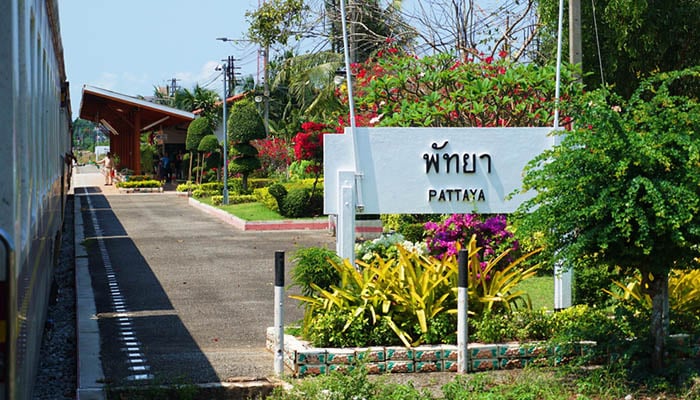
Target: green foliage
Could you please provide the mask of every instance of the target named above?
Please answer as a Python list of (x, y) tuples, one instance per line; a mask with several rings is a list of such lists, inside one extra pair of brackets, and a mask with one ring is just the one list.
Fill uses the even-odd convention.
[(197, 147), (197, 150), (201, 152), (214, 152), (219, 151), (220, 147), (219, 141), (215, 134), (210, 134), (203, 137)]
[[(700, 4), (694, 0), (679, 0), (671, 3), (640, 1), (599, 0), (594, 3), (581, 1), (582, 66), (584, 70), (583, 78), (587, 88), (597, 88), (603, 85), (600, 68), (604, 68), (604, 80), (612, 86), (617, 93), (627, 97), (635, 90), (641, 80), (656, 72), (682, 69), (700, 64), (700, 28), (696, 22), (700, 19)], [(558, 1), (539, 1), (542, 21), (554, 42), (558, 13)], [(555, 60), (554, 45), (549, 56), (550, 60)], [(595, 20), (593, 13), (593, 4), (596, 11)], [(564, 29), (568, 29), (568, 24), (564, 24)], [(563, 37), (568, 37), (566, 30)]]
[(270, 210), (275, 212), (279, 212), (279, 206), (278, 202), (276, 198), (269, 193), (269, 188), (265, 187), (267, 188), (262, 188), (254, 189), (253, 193), (257, 201), (266, 206)]
[[(233, 195), (229, 197), (229, 204), (235, 204), (252, 203), (256, 201), (255, 197), (252, 195)], [(210, 197), (213, 205), (219, 206), (223, 204), (223, 195), (214, 195)]]
[(142, 143), (140, 147), (141, 155), (140, 165), (141, 169), (141, 173), (152, 173), (154, 170), (154, 157), (156, 153), (155, 145), (151, 145)]
[(178, 184), (176, 188), (177, 193), (178, 192), (188, 192), (196, 189), (198, 186), (197, 184), (190, 181), (185, 182), (187, 183)]
[(602, 263), (621, 266), (623, 274), (639, 268), (645, 273), (665, 274), (676, 264), (689, 265), (700, 252), (700, 171), (696, 166), (700, 157), (700, 143), (694, 132), (700, 132), (700, 104), (697, 99), (672, 93), (670, 83), (682, 76), (700, 76), (697, 69), (670, 75), (664, 74), (644, 83), (628, 103), (604, 90), (589, 93), (581, 99), (576, 129), (567, 133), (560, 145), (546, 151), (528, 164), (522, 189), (537, 191), (536, 196), (519, 207), (518, 233), (528, 237), (541, 236), (547, 246), (544, 255), (558, 259), (566, 259), (587, 267)]
[(266, 134), (263, 121), (254, 103), (250, 99), (245, 99), (235, 103), (231, 108), (228, 124), (228, 132), (230, 140), (235, 143), (245, 143), (253, 140), (265, 138)]
[(210, 121), (205, 117), (201, 117), (196, 119), (190, 123), (187, 130), (186, 143), (186, 149), (189, 151), (196, 151), (201, 141), (205, 136), (213, 134), (213, 132)]
[(257, 156), (259, 152), (258, 152), (257, 148), (248, 142), (241, 142), (237, 143), (234, 143), (231, 150), (231, 154), (234, 156)]
[(619, 274), (617, 270), (601, 264), (602, 265), (594, 265), (587, 267), (581, 267), (575, 268), (574, 274), (575, 278), (573, 284), (575, 303), (602, 307), (606, 305), (610, 299), (608, 295), (604, 291), (611, 288), (615, 279), (619, 279)]
[(260, 168), (261, 164), (259, 159), (255, 157), (243, 156), (238, 156), (240, 157), (233, 158), (229, 164), (229, 174), (247, 174)]
[(290, 36), (294, 36), (297, 26), (301, 23), (303, 14), (307, 9), (302, 0), (270, 0), (257, 7), (255, 11), (245, 11), (246, 18), (249, 23), (248, 36), (252, 41), (266, 47), (277, 43), (285, 47)]
[[(700, 270), (674, 270), (669, 274), (668, 290), (669, 294), (669, 305), (671, 314), (673, 331), (680, 333), (686, 333), (695, 332), (700, 326), (698, 316), (700, 312)], [(648, 311), (652, 310), (652, 299), (644, 287), (643, 279), (639, 275), (629, 279), (627, 284), (618, 281), (614, 282), (617, 290), (604, 290), (624, 307), (636, 310), (644, 309)], [(648, 280), (653, 281), (653, 277)]]
[(280, 205), (284, 203), (284, 198), (287, 197), (287, 190), (282, 184), (276, 183), (271, 185), (267, 189), (270, 194), (273, 198), (274, 197), (277, 201), (278, 209)]
[(288, 170), (290, 180), (296, 180), (314, 178), (314, 173), (309, 171), (309, 167), (314, 163), (309, 160), (295, 160), (289, 165)]
[(412, 242), (418, 242), (423, 240), (425, 235), (425, 230), (424, 223), (430, 221), (440, 221), (440, 215), (426, 214), (382, 214), (380, 217), (383, 225), (384, 231), (395, 232), (403, 235), (406, 240)]
[(330, 290), (331, 286), (340, 282), (340, 276), (337, 270), (333, 266), (330, 261), (337, 263), (341, 262), (333, 250), (325, 248), (310, 247), (308, 248), (301, 248), (296, 251), (292, 259), (294, 266), (292, 269), (292, 280), (295, 286), (298, 286), (301, 290), (302, 295), (306, 296), (310, 296), (315, 292), (311, 287), (311, 283), (324, 290)]
[(119, 182), (115, 185), (120, 188), (158, 188), (162, 187), (162, 182), (155, 180), (143, 180), (139, 181), (131, 181)]
[(289, 190), (283, 201), (283, 205), (280, 209), (282, 215), (292, 218), (308, 217), (321, 215), (323, 207), (323, 198), (321, 194), (317, 193), (312, 195), (311, 190), (307, 188), (294, 188)]
[[(364, 343), (377, 324), (385, 323), (405, 346), (419, 344), (428, 339), (438, 339), (438, 333), (451, 334), (447, 324), (452, 318), (441, 314), (453, 314), (456, 310), (457, 302), (455, 290), (458, 270), (456, 256), (439, 259), (418, 254), (397, 246), (397, 253), (386, 258), (375, 257), (368, 262), (357, 261), (359, 271), (346, 259), (341, 264), (333, 263), (341, 277), (339, 284), (330, 286), (332, 290), (324, 290), (313, 284), (308, 284), (315, 292), (310, 296), (291, 296), (305, 303), (306, 309), (303, 327), (305, 333), (310, 332), (318, 317), (334, 312), (336, 317), (343, 316), (347, 318), (341, 332), (347, 330), (358, 318), (360, 326), (366, 326), (362, 344), (379, 344), (383, 343)], [(489, 277), (478, 273), (486, 270), (488, 274), (505, 254), (490, 261), (482, 268), (478, 258), (478, 251), (473, 237), (469, 247), (470, 266), (469, 292), (471, 309), (480, 312), (487, 310), (511, 310), (528, 305), (526, 294), (515, 290), (515, 285), (533, 275), (537, 268), (523, 269), (518, 265), (532, 254), (526, 255)]]
[(653, 339), (651, 365), (657, 373), (663, 370), (665, 340), (668, 330), (663, 308), (670, 270), (677, 265), (693, 265), (694, 259), (700, 255), (700, 173), (698, 166), (700, 158), (700, 104), (697, 90), (700, 79), (700, 67), (686, 70), (659, 74), (642, 82), (628, 102), (604, 89), (588, 93), (579, 100), (576, 129), (569, 131), (558, 146), (544, 152), (527, 165), (522, 190), (533, 190), (537, 194), (519, 207), (517, 232), (527, 237), (540, 237), (545, 249), (543, 255), (553, 261), (566, 260), (578, 269), (602, 264), (618, 266), (623, 277), (639, 271), (642, 277), (643, 289), (655, 300), (648, 332)]
[[(515, 64), (503, 58), (481, 62), (462, 60), (452, 54), (444, 53), (419, 58), (395, 48), (357, 67), (356, 100), (359, 117), (363, 122), (385, 126), (458, 127), (532, 126), (550, 126), (553, 120), (556, 66), (538, 66), (533, 63)], [(574, 67), (562, 69), (562, 91), (560, 109), (564, 116), (570, 115), (567, 99), (581, 92), (582, 86), (576, 80)]]

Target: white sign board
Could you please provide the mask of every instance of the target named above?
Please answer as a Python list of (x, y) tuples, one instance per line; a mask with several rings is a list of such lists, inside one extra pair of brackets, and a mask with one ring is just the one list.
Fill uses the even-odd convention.
[[(355, 128), (359, 161), (359, 172), (363, 175), (359, 181), (362, 198), (355, 201), (364, 205), (364, 213), (372, 214), (387, 213), (435, 213), (440, 214), (476, 212), (481, 213), (512, 213), (529, 194), (520, 194), (509, 200), (505, 198), (521, 187), (523, 169), (528, 161), (553, 145), (552, 127), (544, 128)], [(352, 137), (347, 127), (344, 135), (324, 135), (324, 213), (338, 215), (338, 172), (343, 171), (355, 171)]]

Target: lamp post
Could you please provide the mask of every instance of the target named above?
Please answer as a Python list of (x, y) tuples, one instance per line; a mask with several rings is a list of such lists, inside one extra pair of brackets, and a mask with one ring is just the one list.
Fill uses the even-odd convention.
[[(229, 205), (228, 178), (228, 144), (227, 121), (227, 92), (228, 94), (227, 78), (229, 65), (225, 62), (222, 66), (223, 84), (223, 151), (223, 188), (222, 195), (223, 193), (222, 205)], [(220, 40), (225, 42), (232, 39), (224, 38), (218, 38), (215, 40)]]
[(227, 73), (228, 66), (225, 62), (223, 66), (223, 137), (223, 193), (222, 205), (229, 205), (228, 180), (228, 153), (227, 144), (228, 140), (227, 125), (227, 92), (228, 88), (227, 83)]

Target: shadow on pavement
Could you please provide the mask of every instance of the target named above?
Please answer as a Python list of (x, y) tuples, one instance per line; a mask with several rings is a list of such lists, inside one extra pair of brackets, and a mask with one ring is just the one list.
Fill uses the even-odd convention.
[(112, 210), (100, 187), (85, 187), (78, 190), (80, 204), (84, 222), (85, 240), (82, 245), (86, 246), (100, 334), (101, 356), (105, 377), (105, 383), (117, 386), (142, 382), (148, 384), (206, 383), (219, 381), (216, 372), (182, 322), (158, 279)]

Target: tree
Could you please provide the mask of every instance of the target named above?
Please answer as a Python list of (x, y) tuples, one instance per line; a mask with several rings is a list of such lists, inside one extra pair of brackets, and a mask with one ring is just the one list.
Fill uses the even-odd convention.
[(334, 79), (337, 71), (343, 64), (342, 55), (331, 52), (318, 52), (289, 57), (285, 59), (280, 63), (278, 71), (272, 83), (272, 96), (276, 97), (274, 103), (280, 102), (283, 106), (280, 113), (276, 115), (277, 123), (276, 133), (287, 138), (295, 133), (302, 120), (310, 121), (326, 120), (330, 119), (332, 115), (344, 108), (339, 101), (336, 95), (336, 86)]
[(301, 32), (301, 25), (302, 17), (307, 8), (302, 0), (269, 0), (264, 2), (254, 11), (246, 11), (245, 15), (250, 25), (248, 31), (248, 37), (254, 42), (259, 44), (264, 47), (268, 47), (274, 44), (279, 44), (285, 47), (290, 37), (298, 37)]
[(257, 139), (263, 139), (266, 135), (264, 123), (256, 108), (254, 103), (248, 99), (244, 99), (234, 104), (231, 108), (231, 112), (228, 122), (229, 139), (233, 144), (231, 151), (231, 162), (228, 167), (230, 172), (234, 174), (239, 173), (242, 175), (242, 188), (244, 192), (248, 190), (248, 177), (250, 173), (261, 167), (260, 161), (257, 157), (258, 151), (250, 142)]
[[(364, 62), (389, 40), (401, 46), (408, 46), (416, 36), (414, 28), (404, 21), (401, 11), (402, 1), (358, 0), (347, 0), (346, 7), (349, 53), (352, 62)], [(339, 0), (325, 0), (323, 10), (325, 11), (326, 29), (325, 34), (330, 42), (332, 51), (342, 54), (343, 48), (342, 23)]]
[(219, 175), (220, 167), (222, 163), (222, 159), (220, 155), (221, 150), (217, 136), (212, 134), (203, 137), (200, 142), (197, 149), (199, 152), (204, 153), (203, 166), (208, 169), (216, 170), (216, 179), (219, 180)]
[[(193, 152), (198, 151), (199, 144), (205, 136), (213, 135), (213, 131), (211, 123), (207, 117), (200, 117), (191, 122), (188, 127), (185, 146), (186, 150), (190, 151), (190, 159), (188, 176), (188, 180), (191, 180), (192, 172)], [(198, 165), (199, 163), (199, 156), (198, 158)]]
[(657, 372), (662, 368), (669, 316), (664, 306), (668, 299), (668, 275), (671, 268), (697, 268), (696, 257), (700, 256), (700, 135), (700, 68), (678, 72), (661, 73), (643, 82), (628, 102), (606, 89), (590, 92), (581, 99), (575, 130), (566, 133), (561, 144), (541, 154), (527, 165), (522, 191), (534, 190), (534, 197), (522, 204), (515, 220), (517, 234), (524, 238), (540, 237), (545, 247), (544, 255), (555, 262), (560, 259), (582, 268), (600, 265), (616, 265), (629, 277), (635, 270), (641, 274), (644, 291), (653, 299), (650, 335), (653, 344), (652, 365)]
[[(581, 30), (582, 34), (583, 78), (588, 88), (599, 87), (605, 83), (612, 85), (616, 93), (628, 98), (637, 87), (640, 81), (653, 73), (684, 69), (700, 64), (700, 2), (695, 0), (661, 1), (632, 1), (596, 0), (594, 14), (591, 2), (581, 2)], [(542, 0), (540, 4), (542, 20), (551, 39), (556, 31), (558, 1), (550, 0)], [(550, 45), (549, 59), (554, 59), (554, 46)], [(565, 25), (565, 36), (568, 29)]]
[(463, 60), (469, 56), (494, 57), (501, 51), (505, 51), (513, 61), (525, 58), (533, 59), (535, 39), (538, 35), (540, 25), (535, 0), (516, 0), (485, 3), (474, 0), (422, 0), (417, 3), (414, 11), (403, 11), (405, 20), (414, 27), (418, 38), (417, 44), (419, 53), (436, 52), (440, 53), (451, 52), (458, 53)]

